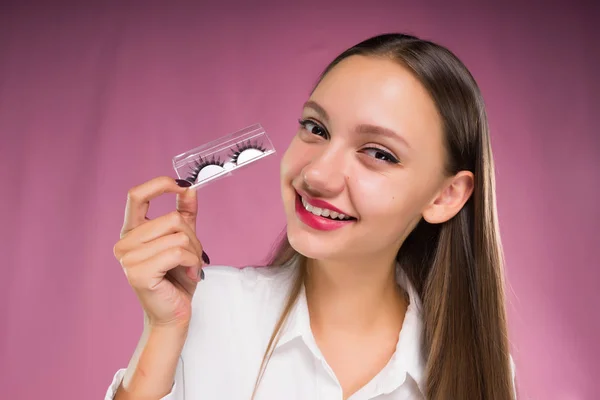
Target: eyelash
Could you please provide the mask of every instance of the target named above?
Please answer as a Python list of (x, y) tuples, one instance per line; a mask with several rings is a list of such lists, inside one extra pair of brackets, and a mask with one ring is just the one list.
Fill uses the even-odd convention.
[(247, 150), (252, 149), (258, 150), (264, 152), (267, 150), (260, 143), (256, 142), (252, 143), (251, 141), (248, 141), (240, 145), (239, 143), (237, 144), (235, 149), (231, 149), (231, 153), (230, 157), (232, 162), (236, 164), (238, 160), (241, 153)]
[(216, 165), (224, 168), (224, 163), (218, 159), (213, 156), (211, 159), (200, 157), (194, 161), (194, 166), (190, 174), (186, 179), (191, 182), (194, 183), (198, 177), (202, 169), (210, 165)]
[(329, 138), (329, 134), (326, 129), (314, 121), (313, 121), (309, 119), (299, 119), (298, 121), (299, 123), (303, 128), (304, 129), (311, 133), (313, 133), (307, 127), (307, 125), (311, 124), (323, 130), (326, 136), (325, 138)]
[[(302, 128), (309, 132), (314, 134), (325, 138), (325, 139), (329, 138), (329, 134), (326, 129), (316, 122), (312, 120), (308, 119), (299, 119), (298, 121)], [(383, 155), (384, 159), (375, 157), (372, 157), (377, 160), (392, 164), (397, 164), (401, 162), (395, 157), (388, 152), (376, 147), (369, 147), (362, 150), (372, 150), (379, 154)], [(323, 130), (325, 136), (319, 135), (315, 133), (311, 132), (311, 130), (306, 126), (313, 125), (319, 129)]]
[[(213, 157), (209, 158), (200, 157), (194, 161), (194, 166), (186, 180), (195, 183), (202, 170), (208, 166), (215, 165), (224, 168), (226, 163), (213, 155)], [(240, 144), (238, 143), (235, 147), (231, 149), (231, 153), (229, 157), (229, 163), (237, 164), (240, 156), (244, 151), (252, 149), (261, 151), (262, 152), (266, 152), (266, 148), (258, 142), (247, 141), (247, 142)]]

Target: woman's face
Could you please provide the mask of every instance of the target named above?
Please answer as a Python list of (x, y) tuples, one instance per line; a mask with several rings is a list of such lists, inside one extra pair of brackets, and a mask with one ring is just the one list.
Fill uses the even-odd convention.
[[(445, 157), (441, 120), (434, 104), (424, 87), (407, 69), (393, 61), (372, 57), (352, 56), (339, 64), (324, 77), (303, 108), (300, 127), (283, 157), (281, 165), (281, 190), (287, 221), (287, 232), (290, 243), (298, 252), (310, 258), (325, 260), (359, 260), (384, 255), (395, 255), (404, 239), (417, 224), (424, 212), (438, 196), (445, 178), (443, 166)], [(340, 212), (351, 219), (340, 219)]]

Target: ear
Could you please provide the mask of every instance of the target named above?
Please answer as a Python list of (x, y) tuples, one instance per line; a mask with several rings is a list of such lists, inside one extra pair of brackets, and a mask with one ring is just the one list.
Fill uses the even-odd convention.
[(442, 189), (436, 196), (434, 200), (426, 207), (422, 214), (424, 219), (431, 224), (437, 224), (445, 222), (454, 217), (462, 208), (472, 194), (474, 187), (474, 175), (469, 171), (461, 171), (446, 180)]

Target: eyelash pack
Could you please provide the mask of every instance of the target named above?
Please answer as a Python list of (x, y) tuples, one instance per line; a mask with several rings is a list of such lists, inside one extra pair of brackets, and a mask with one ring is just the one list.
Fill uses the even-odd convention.
[(255, 124), (230, 134), (222, 137), (173, 157), (172, 163), (178, 178), (192, 183), (191, 189), (196, 189), (210, 182), (225, 176), (230, 176), (233, 171), (248, 165), (263, 158), (275, 153), (275, 149), (264, 128), (259, 124)]

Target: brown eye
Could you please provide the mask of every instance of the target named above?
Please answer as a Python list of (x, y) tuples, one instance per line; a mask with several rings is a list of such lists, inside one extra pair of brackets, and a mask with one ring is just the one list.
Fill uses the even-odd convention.
[(396, 164), (399, 163), (399, 160), (388, 152), (378, 148), (371, 147), (371, 148), (364, 149), (363, 152), (370, 155), (374, 158), (385, 162), (392, 163)]
[(326, 130), (318, 124), (316, 122), (309, 120), (299, 120), (299, 124), (307, 131), (310, 133), (320, 136), (326, 139), (328, 135)]

